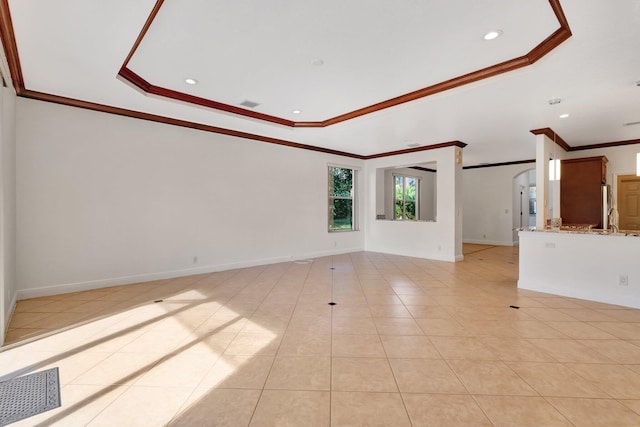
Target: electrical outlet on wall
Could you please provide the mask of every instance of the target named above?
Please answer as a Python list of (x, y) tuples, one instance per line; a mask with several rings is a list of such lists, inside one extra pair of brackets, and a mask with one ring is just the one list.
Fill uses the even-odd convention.
[(198, 262), (198, 256), (193, 256), (193, 264), (197, 264)]
[(620, 274), (619, 277), (619, 286), (628, 286), (628, 275), (624, 274)]

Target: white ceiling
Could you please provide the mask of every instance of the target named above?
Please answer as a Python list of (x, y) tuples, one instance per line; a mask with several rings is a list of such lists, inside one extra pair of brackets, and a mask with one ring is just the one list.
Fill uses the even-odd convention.
[[(292, 128), (143, 94), (116, 76), (155, 5), (155, 0), (8, 0), (26, 89), (363, 155), (406, 149), (408, 144), (428, 145), (457, 140), (468, 144), (464, 151), (464, 165), (522, 160), (535, 158), (535, 137), (528, 131), (549, 126), (572, 146), (640, 139), (640, 125), (627, 126), (623, 123), (640, 122), (640, 4), (640, 0), (560, 0), (573, 35), (534, 65), (323, 128)], [(371, 0), (286, 2), (282, 0), (166, 0), (127, 67), (153, 85), (237, 106), (244, 99), (261, 103), (253, 110), (295, 121), (321, 121), (504, 61), (524, 55), (560, 27), (547, 0)], [(492, 42), (482, 40), (484, 32), (500, 28), (504, 35)], [(184, 84), (186, 76), (200, 81), (195, 87)], [(562, 98), (560, 105), (549, 106), (550, 98)], [(571, 115), (564, 120), (557, 117), (563, 112)]]

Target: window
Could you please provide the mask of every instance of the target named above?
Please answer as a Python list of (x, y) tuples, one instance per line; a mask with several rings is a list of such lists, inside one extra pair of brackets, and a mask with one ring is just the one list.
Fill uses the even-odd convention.
[(416, 220), (419, 218), (418, 205), (418, 194), (419, 179), (414, 177), (394, 175), (395, 191), (394, 205), (395, 207), (395, 220)]
[(356, 229), (354, 221), (355, 215), (355, 179), (356, 175), (354, 169), (330, 166), (329, 169), (329, 231), (354, 230)]

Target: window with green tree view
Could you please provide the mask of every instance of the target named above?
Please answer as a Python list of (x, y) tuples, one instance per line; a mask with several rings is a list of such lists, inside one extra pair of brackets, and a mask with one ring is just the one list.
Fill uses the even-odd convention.
[(399, 220), (416, 220), (419, 218), (418, 207), (418, 191), (419, 179), (414, 177), (394, 175), (395, 191), (394, 205), (395, 207), (395, 215), (394, 219)]
[(328, 225), (329, 231), (353, 230), (356, 228), (354, 223), (355, 201), (355, 193), (356, 177), (355, 170), (348, 168), (329, 166), (329, 223)]

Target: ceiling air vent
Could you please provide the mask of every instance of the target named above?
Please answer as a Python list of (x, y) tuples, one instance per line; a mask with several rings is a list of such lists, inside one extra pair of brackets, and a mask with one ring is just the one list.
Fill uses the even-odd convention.
[(253, 101), (248, 100), (244, 100), (240, 105), (249, 108), (254, 108), (261, 104), (258, 103)]

